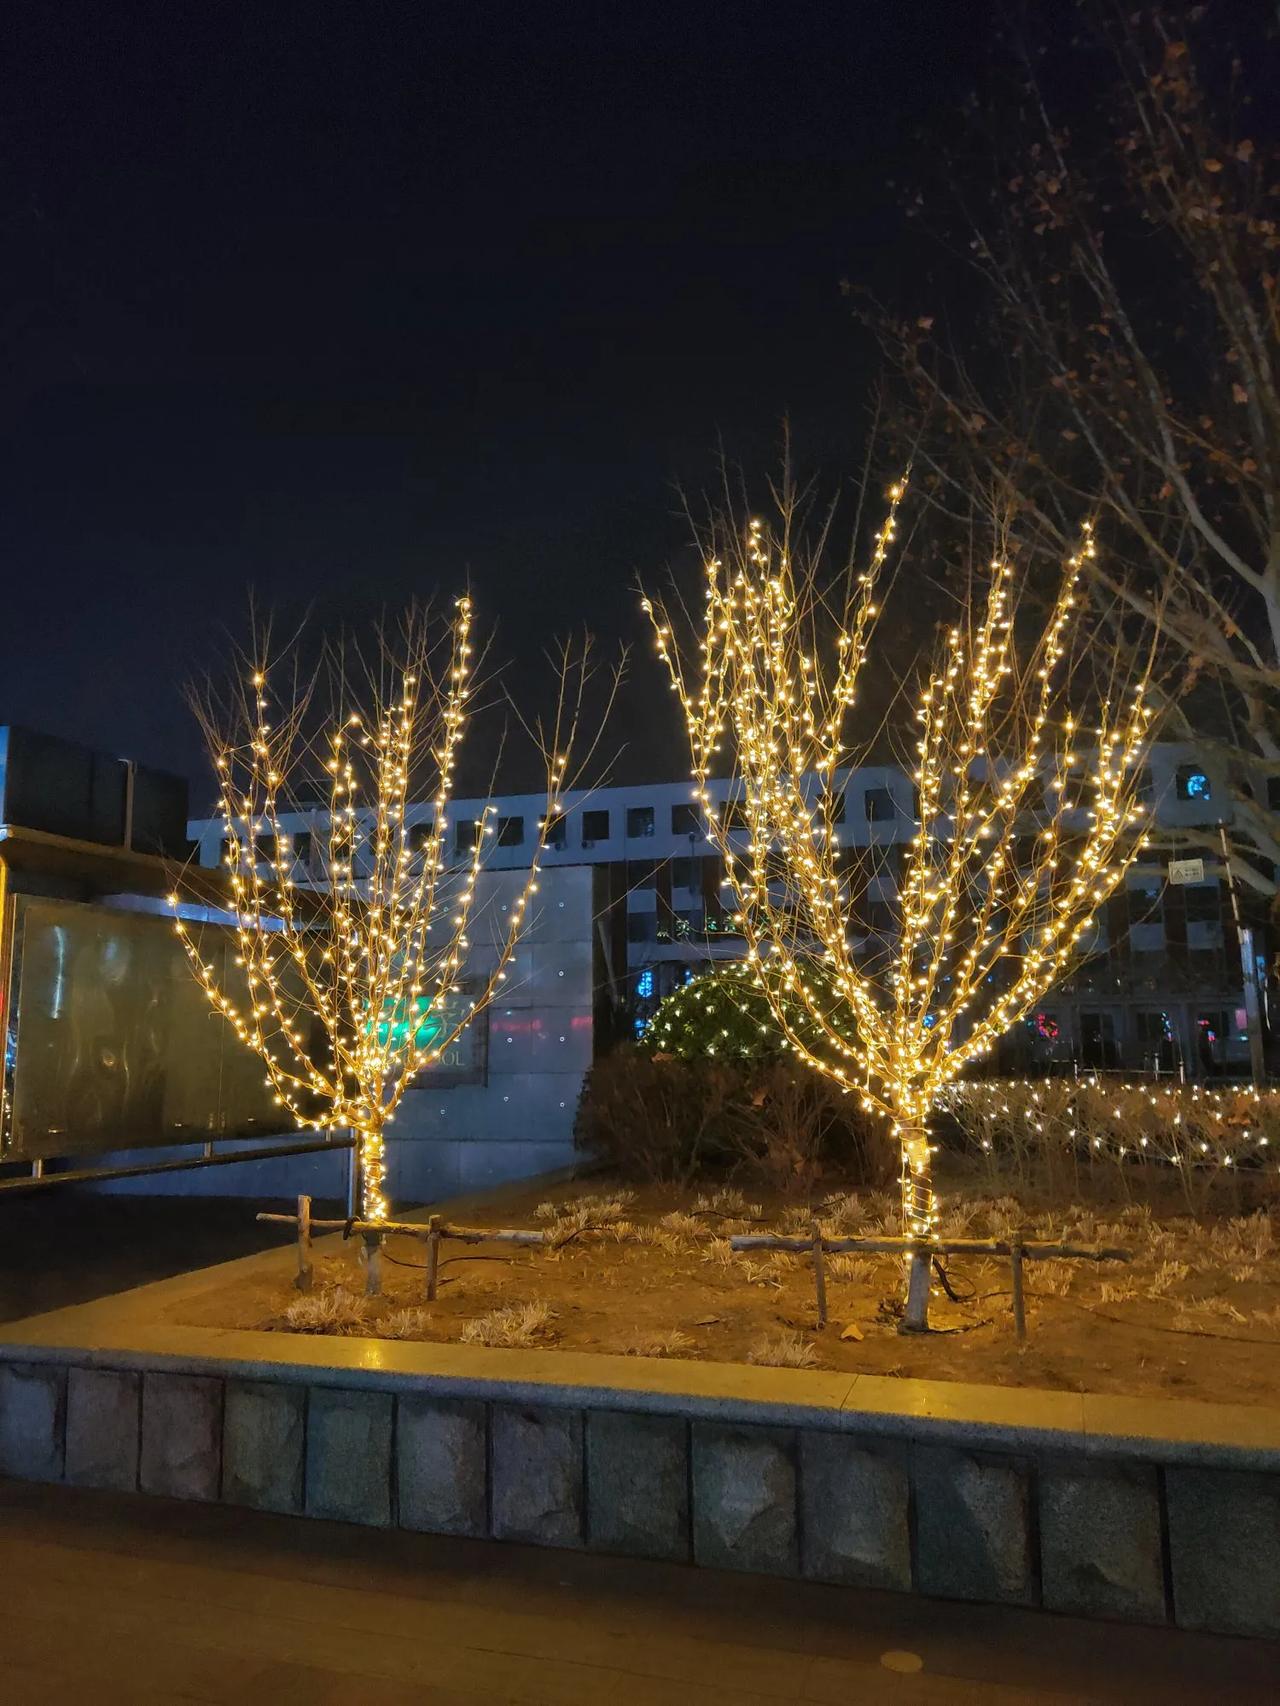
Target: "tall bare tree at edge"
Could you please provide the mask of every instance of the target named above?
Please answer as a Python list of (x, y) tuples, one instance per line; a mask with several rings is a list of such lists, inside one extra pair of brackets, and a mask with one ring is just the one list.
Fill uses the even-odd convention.
[[(932, 234), (983, 286), (978, 301), (962, 286), (963, 313), (949, 312), (946, 293), (866, 314), (908, 387), (921, 496), (964, 517), (974, 489), (1016, 485), (1020, 537), (1060, 559), (1083, 505), (1096, 503), (1108, 522), (1109, 558), (1092, 569), (1123, 606), (1155, 629), (1178, 684), (1163, 706), (1170, 732), (1217, 753), (1230, 798), (1224, 805), (1233, 877), (1274, 906), (1280, 899), (1280, 247), (1280, 157), (1252, 88), (1269, 95), (1280, 59), (1274, 21), (1222, 3), (1109, 9), (1086, 0), (1073, 14), (1072, 85), (1095, 78), (1097, 126), (1076, 105), (1074, 130), (1059, 118), (1047, 90), (1055, 64), (1018, 58), (1002, 96), (973, 104), (973, 172), (908, 195), (909, 210)], [(1219, 830), (1211, 825), (1153, 836), (1158, 843), (1218, 854)], [(960, 127), (951, 122), (949, 160), (965, 156)]]

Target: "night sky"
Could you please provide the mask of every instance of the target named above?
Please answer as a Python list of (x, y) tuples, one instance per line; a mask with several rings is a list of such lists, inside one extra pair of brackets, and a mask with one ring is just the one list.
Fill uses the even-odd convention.
[(685, 542), (673, 485), (701, 486), (720, 438), (749, 471), (767, 468), (787, 415), (804, 461), (832, 478), (859, 470), (876, 359), (839, 290), (844, 276), (891, 294), (901, 262), (899, 216), (887, 180), (909, 165), (920, 126), (937, 126), (981, 55), (980, 7), (964, 4), (583, 5), (197, 5), (11, 8), (3, 22), (4, 452), (0, 465), (0, 716), (190, 773), (204, 796), (200, 748), (180, 688), (244, 629), (249, 586), (268, 606), (334, 624), (471, 581), (482, 621), (498, 618), (497, 651), (525, 682), (544, 644), (575, 623), (639, 643), (616, 735), (619, 779), (672, 773), (678, 732), (635, 611), (634, 577), (658, 578)]

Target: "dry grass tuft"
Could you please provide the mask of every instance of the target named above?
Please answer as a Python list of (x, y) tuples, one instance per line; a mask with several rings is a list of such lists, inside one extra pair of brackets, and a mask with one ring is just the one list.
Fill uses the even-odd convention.
[(367, 1300), (339, 1286), (322, 1292), (300, 1296), (285, 1308), (283, 1318), (288, 1329), (295, 1332), (329, 1334), (355, 1333), (368, 1325), (369, 1307)]
[(1035, 1263), (1032, 1270), (1031, 1289), (1043, 1295), (1062, 1296), (1067, 1294), (1075, 1277), (1074, 1266), (1070, 1261), (1054, 1259)]
[[(829, 1278), (842, 1279), (855, 1279), (869, 1271), (869, 1258), (864, 1254), (846, 1253), (827, 1256), (825, 1262), (826, 1271)], [(787, 1254), (783, 1252), (775, 1252), (775, 1258)]]
[(662, 1228), (679, 1237), (698, 1238), (704, 1235), (705, 1227), (697, 1217), (689, 1213), (678, 1211), (674, 1211), (662, 1216), (659, 1224)]
[(740, 1264), (741, 1273), (748, 1284), (767, 1286), (778, 1291), (783, 1287), (781, 1280), (768, 1262), (757, 1261), (744, 1257)]
[(623, 1190), (607, 1194), (582, 1194), (562, 1204), (544, 1203), (535, 1211), (535, 1218), (546, 1222), (544, 1236), (546, 1246), (552, 1253), (580, 1239), (582, 1234), (595, 1231), (616, 1233), (616, 1228), (628, 1224), (625, 1215), (635, 1200), (635, 1191)]
[(1202, 1297), (1187, 1300), (1186, 1309), (1200, 1311), (1210, 1316), (1233, 1322), (1242, 1323), (1246, 1320), (1246, 1316), (1228, 1300), (1220, 1297)]
[(785, 1329), (775, 1334), (766, 1334), (754, 1341), (747, 1354), (748, 1362), (761, 1366), (792, 1368), (814, 1368), (820, 1365), (813, 1345), (794, 1329)]
[(1146, 1290), (1147, 1296), (1153, 1299), (1163, 1297), (1172, 1285), (1177, 1284), (1187, 1277), (1190, 1270), (1187, 1263), (1169, 1259), (1160, 1263), (1147, 1283)]
[(689, 1335), (678, 1329), (672, 1329), (663, 1334), (645, 1335), (634, 1339), (624, 1347), (624, 1354), (630, 1356), (658, 1358), (684, 1357), (692, 1350), (694, 1342)]
[(551, 1328), (552, 1310), (543, 1302), (505, 1305), (472, 1320), (463, 1327), (461, 1337), (463, 1342), (506, 1348), (527, 1348), (553, 1340), (555, 1335)]
[(388, 1314), (378, 1325), (378, 1332), (380, 1337), (403, 1340), (419, 1340), (425, 1337), (431, 1318), (431, 1312), (423, 1307), (403, 1307)]
[(695, 1214), (718, 1214), (731, 1217), (746, 1218), (750, 1211), (743, 1195), (738, 1189), (724, 1187), (698, 1197), (693, 1206)]

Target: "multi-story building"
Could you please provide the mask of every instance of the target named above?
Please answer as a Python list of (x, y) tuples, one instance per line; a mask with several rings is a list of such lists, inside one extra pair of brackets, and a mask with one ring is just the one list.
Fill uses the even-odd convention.
[[(1199, 1075), (1244, 1070), (1248, 1056), (1243, 969), (1221, 860), (1206, 856), (1202, 881), (1170, 885), (1165, 851), (1136, 864), (1095, 923), (1084, 960), (1004, 1044), (1002, 1066), (1124, 1066)], [(660, 998), (710, 961), (740, 957), (744, 946), (732, 926), (721, 864), (686, 781), (605, 788), (567, 795), (543, 857), (546, 867), (589, 864), (602, 867), (596, 924), (621, 1027), (642, 1026)], [(884, 766), (837, 773), (834, 786), (844, 799), (838, 833), (856, 895), (855, 912), (869, 931), (892, 935), (897, 880), (906, 843), (917, 833), (912, 780), (901, 768)], [(1170, 743), (1152, 749), (1144, 790), (1157, 832), (1211, 832), (1231, 815), (1224, 778), (1192, 748)], [(449, 852), (461, 858), (472, 852), (482, 812), (489, 807), (492, 838), (484, 864), (498, 870), (528, 867), (545, 803), (542, 795), (519, 794), (451, 802), (447, 830)], [(323, 879), (324, 813), (317, 807), (279, 815), (301, 881)], [(189, 826), (203, 865), (213, 866), (225, 855), (223, 824), (212, 818)], [(712, 783), (708, 790), (735, 822), (730, 783)], [(411, 807), (407, 824), (420, 832), (432, 823), (431, 807)]]

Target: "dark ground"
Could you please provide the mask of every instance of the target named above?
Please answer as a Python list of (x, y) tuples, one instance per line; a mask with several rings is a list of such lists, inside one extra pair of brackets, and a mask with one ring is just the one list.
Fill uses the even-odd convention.
[(0, 1617), (0, 1694), (17, 1706), (171, 1706), (190, 1701), (222, 1706), (485, 1706), (778, 1706), (784, 1702), (892, 1702), (907, 1706), (1010, 1706), (1037, 1702), (1175, 1706), (1184, 1702), (1272, 1702), (1280, 1655), (1276, 1644), (1081, 1621), (1050, 1615), (523, 1547), (349, 1527), (218, 1507), (10, 1483), (0, 1488), (0, 1565), (6, 1586)]
[(198, 1199), (105, 1196), (72, 1187), (56, 1187), (26, 1194), (0, 1195), (0, 1321), (11, 1320), (85, 1302), (166, 1277), (232, 1259), (288, 1241), (289, 1229), (256, 1223), (258, 1209), (279, 1206), (248, 1199)]

